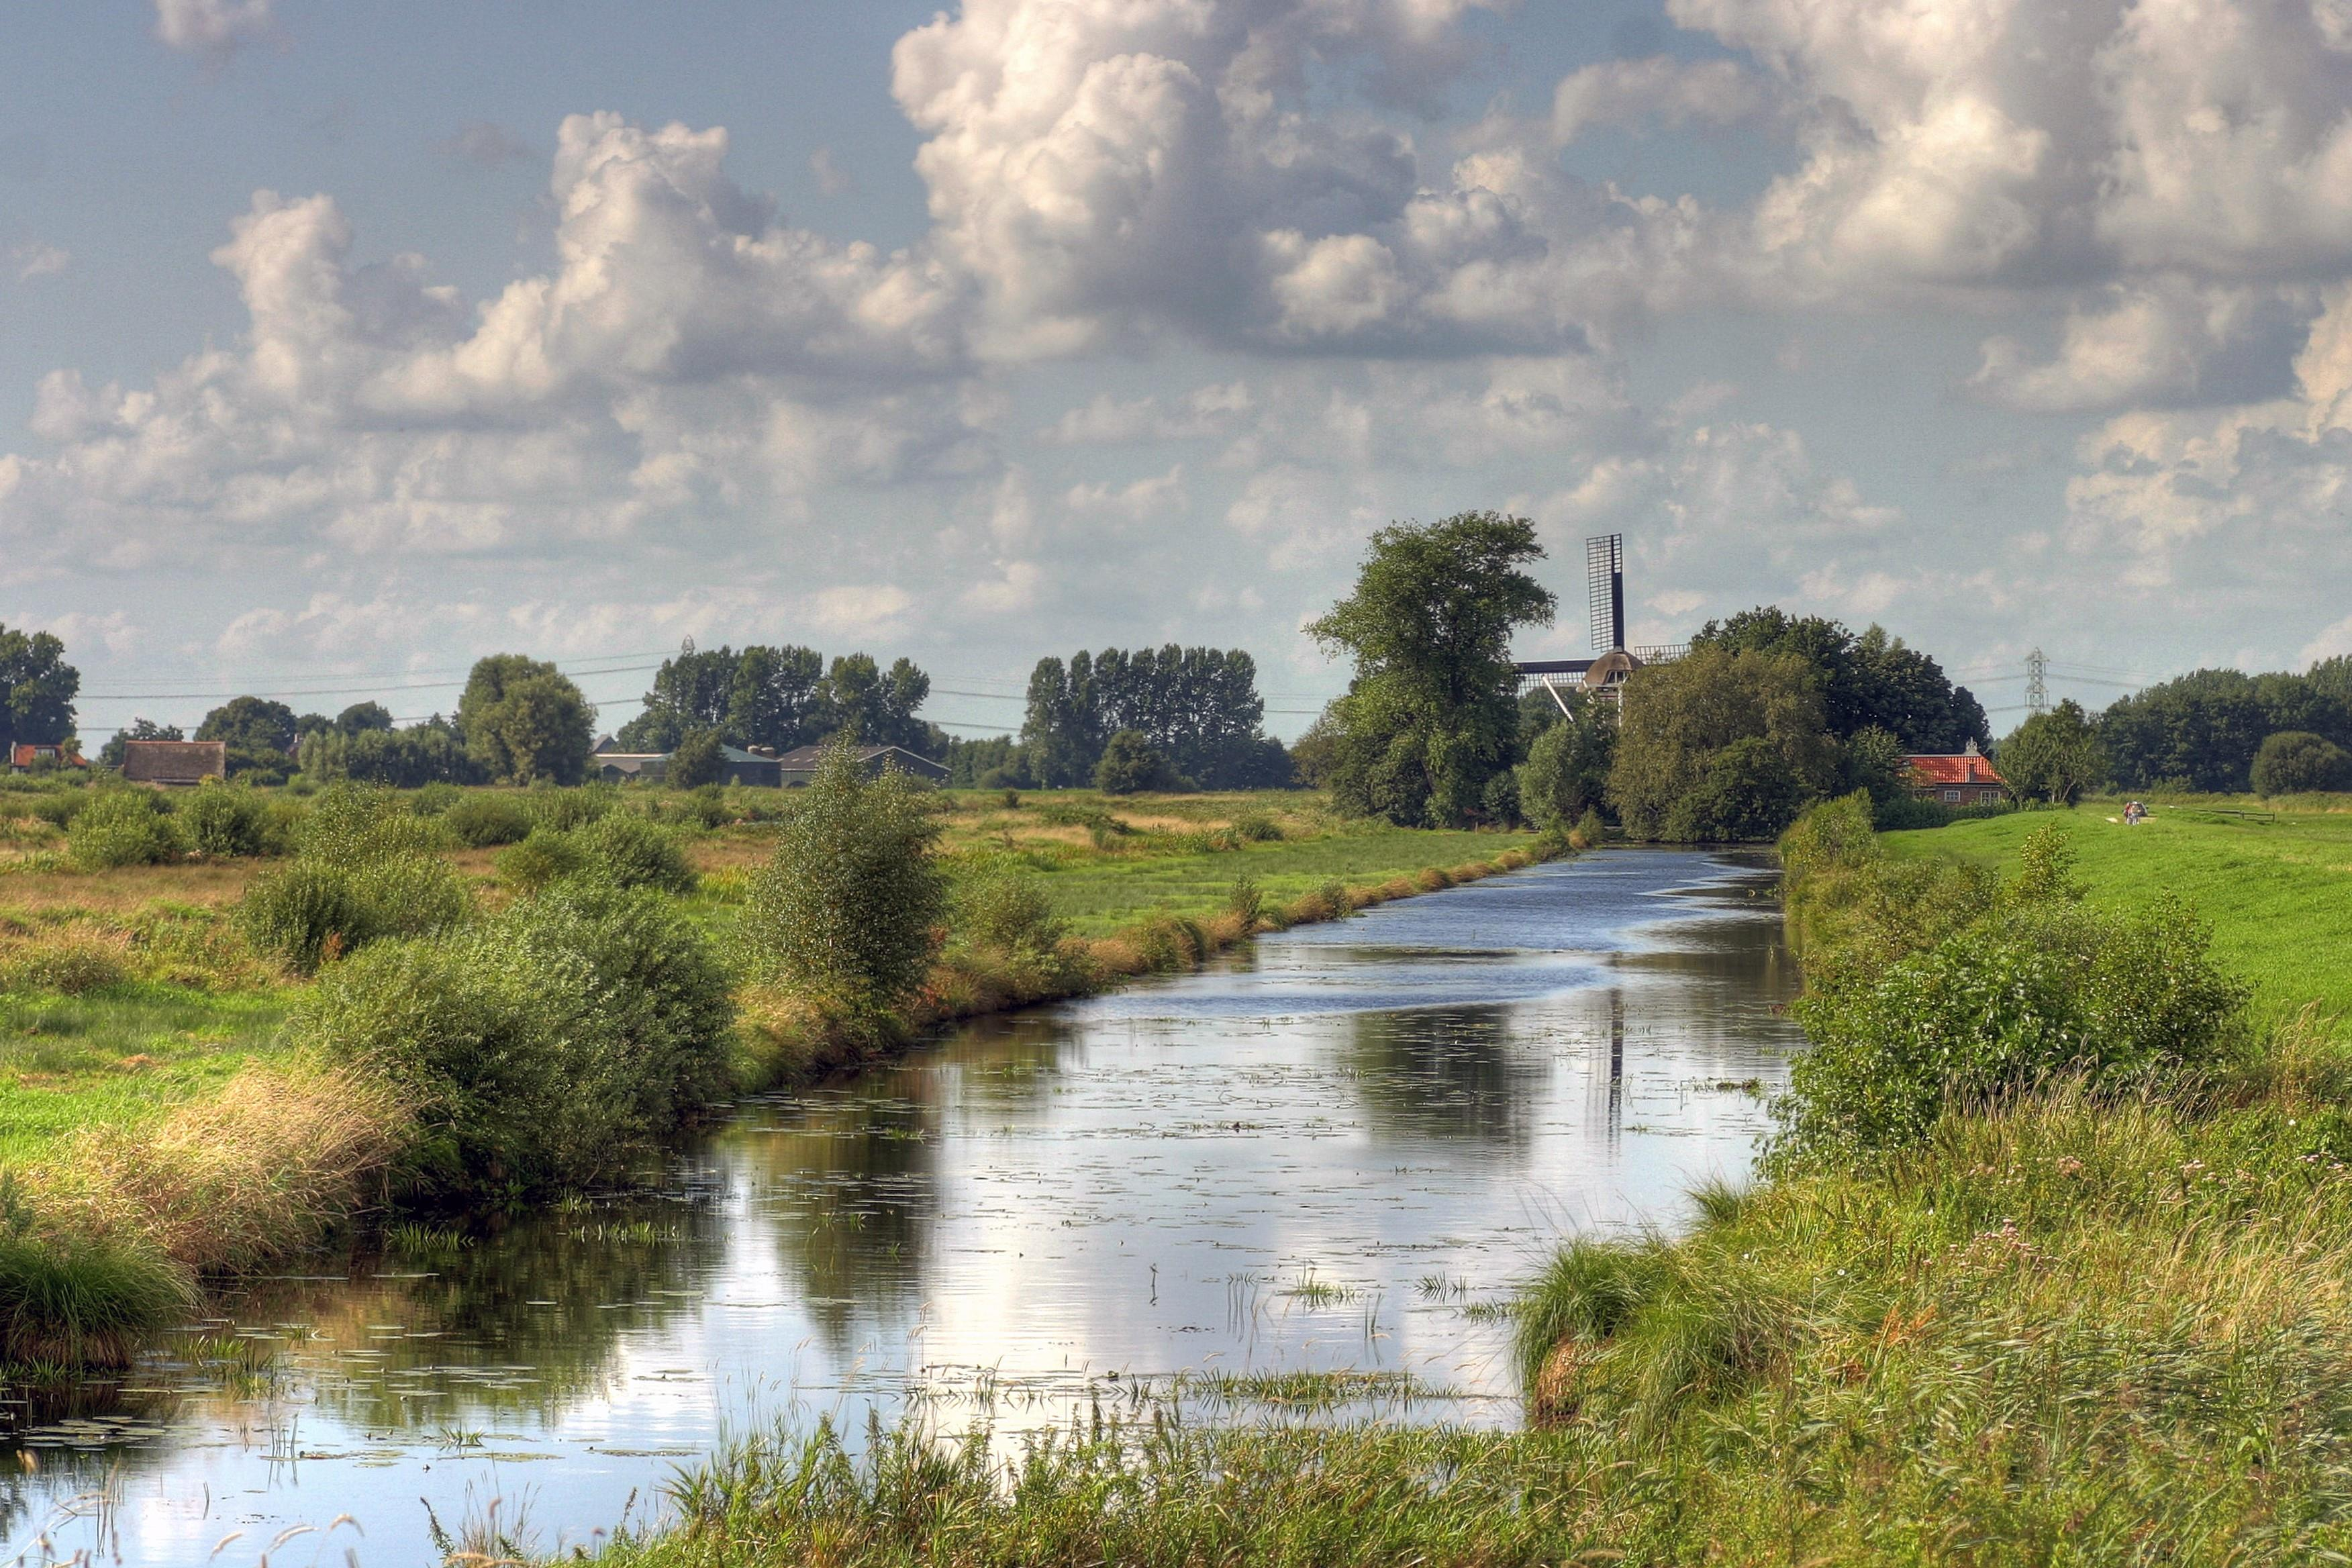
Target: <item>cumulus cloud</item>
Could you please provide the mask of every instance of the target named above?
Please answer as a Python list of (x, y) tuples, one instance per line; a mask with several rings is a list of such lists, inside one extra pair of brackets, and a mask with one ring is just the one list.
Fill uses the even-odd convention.
[(1241, 0), (1142, 7), (1117, 0), (975, 0), (901, 38), (894, 54), (893, 92), (925, 140), (917, 159), (941, 246), (983, 285), (997, 353), (1044, 354), (1172, 331), (1219, 343), (1357, 351), (1386, 345), (1574, 347), (1584, 340), (1572, 262), (1594, 229), (1661, 216), (1604, 192), (1585, 191), (1566, 204), (1530, 201), (1547, 176), (1497, 156), (1425, 172), (1412, 140), (1370, 115), (1306, 111), (1300, 89), (1307, 69), (1366, 66), (1391, 83), (1442, 81), (1468, 58), (1454, 0)]
[(357, 552), (529, 552), (789, 499), (824, 484), (971, 473), (991, 460), (956, 391), (964, 366), (958, 284), (934, 261), (790, 229), (725, 176), (723, 131), (648, 130), (601, 114), (567, 118), (560, 130), (551, 181), (558, 266), (474, 305), (411, 255), (358, 263), (351, 227), (332, 198), (258, 193), (212, 259), (236, 279), (249, 321), (240, 344), (195, 354), (144, 389), (90, 385), (71, 371), (44, 379), (32, 425), (58, 451), (22, 461), (13, 493), (0, 500), (0, 535), (19, 549), (60, 549), (68, 537), (96, 563), (130, 566), (233, 543), (247, 548), (331, 543)]
[(2317, 308), (2309, 289), (2195, 286), (2176, 276), (2108, 289), (2095, 310), (2072, 309), (2066, 315), (2055, 355), (2035, 363), (2016, 339), (2002, 334), (1988, 341), (1970, 387), (1992, 401), (2030, 413), (2105, 411), (2133, 405), (2246, 402), (2288, 390), (2291, 361)]
[(1604, 61), (1582, 68), (1559, 81), (1553, 99), (1550, 134), (1555, 142), (1566, 144), (1594, 126), (1690, 125), (1726, 126), (1769, 119), (1785, 110), (1783, 100), (1772, 83), (1737, 61), (1726, 59), (1689, 62), (1661, 56), (1636, 60)]
[(157, 37), (168, 47), (181, 51), (225, 58), (245, 43), (266, 35), (272, 24), (272, 0), (155, 0)]

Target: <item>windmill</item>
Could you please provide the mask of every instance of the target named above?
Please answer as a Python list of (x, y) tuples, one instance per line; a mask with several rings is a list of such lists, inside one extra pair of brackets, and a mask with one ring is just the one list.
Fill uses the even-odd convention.
[(1580, 689), (1614, 701), (1629, 674), (1645, 663), (1668, 661), (1688, 652), (1688, 644), (1649, 646), (1629, 650), (1625, 641), (1623, 549), (1622, 533), (1590, 537), (1586, 542), (1589, 611), (1592, 646), (1598, 657), (1590, 659), (1523, 661), (1516, 665), (1522, 692), (1539, 686), (1550, 694), (1565, 714), (1569, 710), (1562, 689), (1570, 676)]

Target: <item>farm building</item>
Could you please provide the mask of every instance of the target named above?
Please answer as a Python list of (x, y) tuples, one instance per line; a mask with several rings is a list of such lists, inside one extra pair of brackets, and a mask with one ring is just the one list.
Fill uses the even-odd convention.
[[(856, 748), (856, 757), (866, 777), (877, 776), (887, 767), (894, 766), (910, 777), (936, 784), (942, 783), (950, 776), (949, 770), (940, 764), (898, 746), (869, 745)], [(797, 787), (807, 784), (814, 777), (823, 748), (805, 745), (785, 753), (776, 762), (783, 786)]]
[(1973, 805), (1997, 803), (2006, 797), (2006, 784), (1972, 741), (1962, 753), (1948, 755), (1925, 754), (1906, 756), (1906, 776), (1914, 797), (1953, 805)]
[(121, 775), (126, 781), (163, 787), (194, 787), (208, 778), (226, 778), (226, 743), (218, 741), (125, 741)]

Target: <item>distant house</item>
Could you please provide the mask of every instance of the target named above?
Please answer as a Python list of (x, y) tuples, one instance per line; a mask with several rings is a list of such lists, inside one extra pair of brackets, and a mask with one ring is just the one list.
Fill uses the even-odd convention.
[(87, 761), (63, 744), (51, 743), (16, 742), (11, 745), (9, 760), (10, 771), (16, 773), (29, 773), (39, 763), (63, 767), (87, 767)]
[[(631, 753), (612, 750), (600, 750), (592, 754), (590, 774), (602, 782), (616, 784), (637, 782), (657, 784), (666, 781), (671, 753)], [(722, 745), (719, 783), (753, 787), (779, 787), (779, 761), (772, 752)]]
[(668, 752), (634, 753), (600, 750), (591, 756), (590, 773), (593, 778), (608, 784), (636, 782), (658, 784), (665, 778), (668, 761)]
[(1973, 741), (1962, 753), (1947, 755), (1930, 754), (1913, 755), (1906, 758), (1906, 778), (1915, 797), (1956, 805), (1971, 805), (1995, 803), (2006, 798), (2006, 784), (1989, 761), (1981, 755)]
[[(950, 775), (947, 767), (898, 746), (876, 745), (856, 747), (854, 752), (864, 774), (869, 778), (878, 775), (886, 767), (895, 766), (908, 776), (936, 784), (942, 783)], [(784, 787), (798, 787), (809, 784), (814, 774), (823, 748), (816, 746), (804, 746), (784, 753), (776, 762)]]
[(219, 741), (148, 741), (126, 740), (121, 772), (124, 780), (161, 787), (194, 787), (208, 778), (226, 778), (226, 743)]

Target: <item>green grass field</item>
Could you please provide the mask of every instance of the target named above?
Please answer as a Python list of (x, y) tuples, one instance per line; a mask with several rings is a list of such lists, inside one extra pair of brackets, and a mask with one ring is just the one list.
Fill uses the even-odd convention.
[(2256, 1009), (2273, 1017), (2315, 1001), (2330, 1015), (2352, 1014), (2352, 811), (2274, 812), (2250, 801), (2231, 806), (2257, 814), (2239, 818), (2211, 808), (2158, 806), (2148, 822), (2129, 830), (2121, 825), (2119, 803), (2100, 800), (2068, 812), (2029, 812), (1883, 837), (1890, 854), (1915, 856), (1940, 854), (2010, 869), (2027, 834), (2054, 822), (2069, 828), (2078, 853), (2078, 875), (2097, 900), (2142, 904), (2168, 892), (2181, 899), (2213, 927), (2215, 957), (2256, 986)]
[(1292, 900), (1335, 879), (1351, 885), (1376, 883), (1431, 867), (1444, 868), (1473, 861), (1485, 861), (1533, 841), (1533, 836), (1381, 828), (1302, 841), (1259, 844), (1224, 851), (1112, 858), (1051, 868), (1043, 873), (1055, 905), (1079, 935), (1106, 935), (1155, 912), (1198, 916), (1223, 910), (1234, 880), (1245, 876), (1256, 881), (1270, 904)]
[(58, 1139), (85, 1125), (131, 1123), (221, 1085), (249, 1061), (273, 1055), (278, 1027), (288, 1007), (286, 994), (214, 994), (144, 983), (75, 997), (33, 993), (0, 993), (0, 1165), (38, 1157)]

